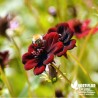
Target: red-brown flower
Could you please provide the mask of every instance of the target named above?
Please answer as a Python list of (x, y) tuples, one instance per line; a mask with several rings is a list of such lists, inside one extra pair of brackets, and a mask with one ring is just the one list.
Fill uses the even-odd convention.
[[(74, 19), (69, 21), (68, 22), (70, 28), (72, 28), (70, 29), (74, 31), (74, 36), (75, 34), (77, 38), (82, 38), (88, 35), (91, 29), (89, 26), (90, 22), (90, 20), (86, 20), (82, 22), (80, 20)], [(96, 27), (93, 32), (92, 34), (94, 34), (98, 31), (98, 27)]]
[[(13, 15), (8, 14), (4, 17), (0, 17), (0, 36), (3, 36), (8, 38), (9, 40), (9, 37), (6, 32), (6, 31), (8, 28), (12, 28), (12, 24), (10, 23), (13, 19), (15, 16)], [(14, 28), (15, 28), (15, 27), (14, 26)]]
[(61, 52), (57, 54), (59, 55), (57, 56), (60, 56), (65, 55), (66, 57), (66, 51), (74, 48), (75, 46), (76, 40), (72, 39), (71, 39), (73, 35), (73, 31), (70, 29), (68, 24), (66, 23), (61, 23), (56, 26), (57, 30), (57, 34), (58, 33), (60, 37), (59, 38), (60, 41), (63, 42), (64, 47), (63, 48)]
[(28, 50), (29, 51), (22, 56), (22, 61), (26, 70), (30, 70), (30, 69), (34, 68), (34, 74), (37, 75), (42, 73), (45, 69), (46, 65), (53, 62), (54, 60), (54, 55), (58, 54), (63, 47), (63, 43), (59, 41), (58, 42), (59, 36), (56, 32), (54, 32), (44, 35), (42, 40), (40, 39), (36, 40), (35, 43), (33, 43), (29, 46)]
[(5, 52), (0, 52), (0, 65), (3, 70), (8, 61), (9, 52), (7, 51), (3, 51)]
[(69, 50), (75, 47), (75, 45), (76, 41), (73, 39), (71, 39), (73, 35), (73, 32), (69, 27), (68, 23), (59, 23), (61, 24), (57, 24), (56, 27), (50, 28), (47, 33), (57, 32), (59, 35), (59, 42), (60, 40), (63, 44), (63, 47), (61, 51), (56, 55), (58, 56), (62, 56), (62, 55), (66, 56), (67, 49), (68, 50)]

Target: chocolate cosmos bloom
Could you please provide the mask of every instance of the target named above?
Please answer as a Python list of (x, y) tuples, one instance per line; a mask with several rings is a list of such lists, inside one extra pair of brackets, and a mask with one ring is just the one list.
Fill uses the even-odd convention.
[[(72, 31), (73, 29), (74, 35), (78, 38), (82, 38), (88, 35), (90, 31), (92, 28), (89, 27), (90, 21), (91, 20), (86, 20), (82, 22), (80, 20), (74, 19), (69, 21), (68, 22), (69, 26), (71, 29)], [(91, 34), (95, 34), (98, 30), (98, 27), (95, 27), (93, 33)]]
[(34, 44), (34, 42), (29, 46), (28, 50), (29, 51), (22, 56), (22, 61), (24, 65), (24, 68), (27, 70), (29, 70), (33, 68), (35, 69), (33, 70), (35, 75), (41, 74), (45, 69), (46, 65), (53, 62), (54, 60), (54, 55), (56, 55), (61, 51), (63, 47), (63, 43), (59, 41), (58, 42), (59, 36), (56, 32), (54, 32), (44, 35), (42, 40), (40, 39), (36, 40)]
[(9, 22), (8, 15), (3, 18), (0, 17), (0, 35), (5, 36), (6, 36), (6, 31), (9, 27)]
[(59, 42), (60, 40), (63, 44), (63, 47), (61, 51), (60, 49), (60, 52), (56, 55), (58, 56), (62, 56), (62, 55), (66, 56), (66, 55), (67, 50), (73, 49), (75, 46), (76, 41), (73, 39), (71, 39), (74, 33), (70, 28), (68, 24), (69, 23), (59, 23), (61, 24), (57, 24), (56, 27), (50, 28), (47, 33), (57, 32), (59, 35)]
[(0, 52), (0, 65), (3, 70), (8, 61), (9, 52), (7, 51), (3, 51), (5, 52)]
[(12, 15), (9, 14), (7, 15), (3, 18), (0, 17), (0, 36), (3, 36), (8, 38), (9, 40), (8, 34), (7, 36), (6, 31), (9, 27), (10, 29), (11, 23), (10, 25), (10, 21), (16, 16)]
[(57, 56), (60, 56), (65, 55), (66, 57), (66, 51), (74, 48), (75, 46), (76, 40), (72, 39), (71, 39), (73, 35), (73, 31), (70, 29), (68, 24), (66, 23), (61, 23), (56, 26), (57, 29), (57, 33), (59, 34), (59, 39), (62, 43), (63, 42), (64, 47), (63, 48), (61, 52), (60, 53), (59, 52)]

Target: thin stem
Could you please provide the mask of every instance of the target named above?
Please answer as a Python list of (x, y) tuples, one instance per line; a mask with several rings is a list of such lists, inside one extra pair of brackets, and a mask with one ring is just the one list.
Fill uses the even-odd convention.
[[(87, 72), (83, 66), (76, 57), (74, 57), (71, 53), (67, 52), (67, 53), (70, 57), (76, 61), (76, 62), (81, 68), (85, 74), (86, 75), (87, 75), (91, 82), (94, 83), (90, 77), (89, 73)], [(98, 93), (97, 90), (97, 88), (95, 88), (96, 93)]]
[(3, 71), (1, 67), (1, 64), (0, 67), (0, 72), (2, 76), (3, 81), (7, 87), (11, 96), (11, 97), (15, 97), (13, 90), (8, 80)]
[(13, 37), (11, 37), (12, 41), (16, 48), (20, 58), (21, 58), (20, 48), (18, 46)]
[[(94, 28), (91, 29), (83, 44), (82, 47), (84, 47), (80, 50), (82, 51), (80, 52), (78, 61), (80, 62), (82, 58), (85, 51), (86, 46), (89, 39), (90, 39), (91, 35), (98, 24), (96, 24)], [(78, 73), (78, 67), (76, 63), (75, 72), (75, 79)], [(87, 74), (87, 73), (83, 66), (82, 65), (80, 66), (83, 71), (83, 72)], [(90, 79), (91, 80), (90, 76), (89, 75), (88, 73), (88, 75)], [(71, 55), (71, 54), (70, 53), (70, 55)], [(79, 63), (79, 65), (80, 65), (80, 64)]]
[(69, 84), (71, 84), (71, 81), (58, 69), (60, 68), (58, 68), (52, 63), (51, 65), (58, 71)]
[[(60, 73), (67, 82), (71, 85), (71, 81), (58, 69), (60, 68), (58, 68), (52, 63), (51, 65), (56, 69), (58, 73)], [(83, 98), (85, 98), (85, 96), (83, 95), (79, 95)], [(80, 93), (78, 91), (75, 92)]]
[(70, 56), (70, 57), (76, 61), (76, 62), (81, 68), (86, 75), (87, 75), (87, 73), (83, 66), (82, 65), (75, 56), (74, 56), (69, 52), (66, 53)]
[[(32, 98), (32, 93), (30, 89), (30, 83), (26, 72), (23, 67), (22, 65), (22, 70), (23, 68), (22, 72), (23, 71), (27, 81), (28, 85), (28, 90), (29, 88), (28, 93), (30, 98)], [(21, 58), (21, 56), (20, 49), (17, 44), (15, 40), (13, 39), (15, 38), (11, 38), (13, 42), (13, 43), (15, 46), (19, 55), (20, 60)]]
[(30, 88), (31, 86), (30, 85), (30, 81), (29, 81), (27, 73), (26, 73), (24, 69), (24, 74), (25, 74), (28, 85), (29, 93), (28, 91), (29, 95), (29, 98), (32, 98), (32, 93)]
[(98, 23), (97, 23), (94, 28), (91, 29), (89, 33), (84, 42), (82, 46), (83, 47), (81, 51), (79, 56), (79, 60), (81, 60), (83, 56), (85, 49), (87, 45), (87, 43), (91, 36), (94, 31), (94, 30), (98, 24)]
[(91, 81), (92, 81), (88, 73), (83, 66), (75, 56), (74, 56), (69, 52), (67, 52), (68, 55), (73, 59), (74, 59), (77, 64), (78, 64), (85, 74), (86, 75), (88, 76)]

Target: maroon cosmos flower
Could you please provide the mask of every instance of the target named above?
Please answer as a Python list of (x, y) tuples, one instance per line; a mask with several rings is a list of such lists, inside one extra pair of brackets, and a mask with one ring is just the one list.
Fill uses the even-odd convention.
[(33, 70), (35, 75), (38, 75), (42, 73), (45, 69), (46, 65), (53, 62), (54, 60), (54, 55), (56, 55), (61, 51), (63, 47), (63, 43), (59, 41), (58, 42), (59, 36), (56, 32), (52, 32), (52, 33), (47, 34), (43, 36), (43, 39), (39, 39), (34, 42), (29, 46), (28, 50), (29, 51), (22, 56), (22, 61), (24, 65), (24, 68), (27, 70), (29, 70), (33, 68), (35, 69)]
[[(80, 39), (81, 38), (83, 38), (88, 35), (90, 31), (92, 28), (90, 26), (89, 28), (90, 20), (86, 20), (82, 22), (81, 21), (76, 19), (71, 19), (73, 20), (68, 21), (69, 26), (71, 29), (72, 30), (73, 30), (75, 36), (76, 34), (76, 37)], [(93, 34), (94, 34), (98, 31), (98, 27), (96, 27), (92, 33)]]
[(10, 21), (8, 17), (8, 15), (3, 18), (0, 17), (0, 35), (2, 36), (6, 36), (6, 31), (9, 27), (9, 21)]
[(8, 38), (9, 40), (9, 36), (6, 34), (6, 30), (11, 27), (10, 21), (16, 16), (8, 14), (6, 16), (2, 18), (1, 16), (0, 19), (0, 36), (3, 36)]
[(0, 52), (0, 65), (3, 70), (5, 66), (8, 62), (9, 51), (8, 53), (8, 51), (3, 51), (5, 52)]
[(56, 27), (50, 28), (47, 33), (57, 32), (59, 35), (59, 42), (60, 40), (63, 44), (63, 47), (61, 51), (60, 49), (60, 52), (56, 55), (58, 56), (62, 56), (63, 54), (66, 58), (67, 55), (66, 54), (67, 50), (73, 49), (75, 46), (76, 40), (72, 39), (71, 39), (73, 35), (73, 32), (69, 27), (68, 23), (59, 23), (61, 24), (57, 24)]

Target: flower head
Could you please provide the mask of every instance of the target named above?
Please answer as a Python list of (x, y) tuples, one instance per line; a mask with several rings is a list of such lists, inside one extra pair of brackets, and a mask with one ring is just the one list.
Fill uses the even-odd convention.
[(61, 23), (56, 26), (57, 30), (57, 34), (58, 33), (60, 37), (59, 38), (60, 41), (63, 42), (64, 47), (63, 48), (61, 52), (57, 54), (59, 55), (57, 56), (60, 56), (65, 55), (66, 57), (66, 51), (74, 48), (75, 46), (76, 40), (72, 39), (71, 39), (73, 35), (73, 31), (72, 31), (67, 23)]
[(40, 39), (36, 40), (34, 44), (33, 42), (29, 47), (28, 50), (29, 51), (22, 56), (22, 61), (26, 70), (30, 70), (30, 69), (34, 68), (34, 74), (37, 75), (42, 73), (45, 69), (46, 65), (53, 62), (54, 60), (54, 55), (58, 54), (59, 52), (63, 47), (63, 43), (59, 41), (58, 42), (59, 36), (56, 32), (54, 32), (44, 35), (42, 40)]
[[(82, 22), (80, 20), (74, 19), (69, 21), (68, 22), (70, 28), (72, 28), (70, 29), (74, 31), (74, 36), (75, 34), (77, 38), (82, 38), (88, 35), (91, 29), (91, 27), (89, 27), (90, 21), (91, 20), (86, 20)], [(98, 27), (96, 27), (93, 32), (92, 34), (94, 34), (98, 31)]]
[(0, 65), (3, 70), (8, 61), (9, 52), (7, 51), (3, 51), (5, 52), (0, 52)]
[(74, 33), (70, 28), (68, 24), (69, 23), (59, 23), (61, 24), (57, 24), (56, 27), (50, 28), (47, 33), (57, 32), (59, 36), (59, 41), (63, 43), (63, 47), (61, 51), (60, 49), (60, 52), (56, 55), (58, 56), (62, 56), (62, 55), (66, 56), (67, 49), (68, 50), (69, 50), (75, 47), (75, 44), (77, 42), (73, 39), (71, 39)]
[(8, 16), (6, 16), (3, 18), (0, 17), (0, 35), (5, 36), (6, 36), (6, 31), (9, 27), (9, 21)]
[[(6, 16), (2, 18), (1, 16), (0, 19), (0, 36), (3, 36), (8, 38), (9, 40), (8, 34), (7, 36), (6, 30), (10, 28), (13, 29), (11, 28), (15, 28), (15, 25), (18, 25), (16, 23), (12, 24), (12, 21), (15, 16), (13, 15), (7, 14)], [(14, 26), (13, 27), (13, 25), (14, 25)]]

